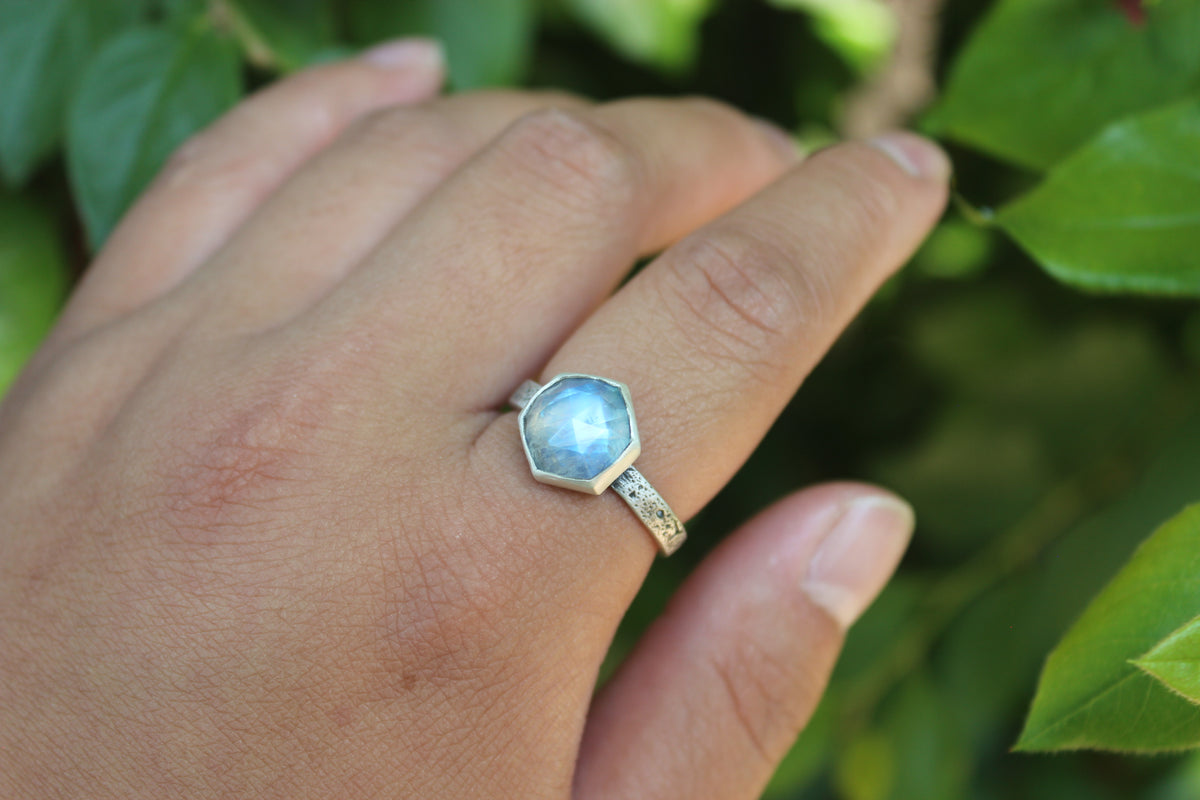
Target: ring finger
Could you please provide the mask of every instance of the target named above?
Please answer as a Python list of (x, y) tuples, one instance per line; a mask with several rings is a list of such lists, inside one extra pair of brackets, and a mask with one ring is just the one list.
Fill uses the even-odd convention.
[[(744, 204), (675, 244), (612, 297), (560, 348), (542, 372), (542, 381), (564, 372), (595, 374), (622, 381), (630, 387), (644, 449), (637, 466), (684, 519), (696, 513), (740, 467), (817, 361), (883, 279), (906, 259), (935, 221), (945, 202), (948, 164), (943, 153), (913, 135), (896, 134), (875, 144), (849, 143), (819, 153)], [(476, 466), (503, 485), (521, 503), (539, 509), (535, 519), (572, 519), (589, 533), (572, 540), (570, 548), (545, 548), (544, 531), (534, 524), (512, 535), (531, 538), (517, 549), (544, 550), (547, 574), (567, 594), (582, 576), (604, 568), (621, 588), (611, 598), (615, 618), (632, 598), (655, 551), (635, 517), (612, 497), (605, 501), (533, 483), (520, 450), (515, 414), (499, 417), (478, 441)]]
[(560, 92), (489, 91), (457, 95), (414, 106), (399, 106), (377, 111), (351, 126), (341, 137), (296, 174), (266, 203), (205, 269), (198, 272), (180, 294), (184, 298), (198, 294), (210, 300), (206, 323), (227, 333), (269, 327), (298, 312), (331, 288), (428, 194), (512, 122), (523, 115), (548, 107), (575, 108), (587, 106), (586, 101)]

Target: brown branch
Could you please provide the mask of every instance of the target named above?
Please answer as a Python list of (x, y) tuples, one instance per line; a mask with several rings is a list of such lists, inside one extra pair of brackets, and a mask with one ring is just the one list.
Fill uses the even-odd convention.
[(843, 135), (853, 138), (867, 137), (907, 124), (913, 115), (929, 103), (935, 92), (934, 67), (939, 28), (938, 17), (943, 0), (888, 0), (898, 20), (898, 33), (891, 55), (875, 74), (847, 96), (838, 121), (839, 130)]

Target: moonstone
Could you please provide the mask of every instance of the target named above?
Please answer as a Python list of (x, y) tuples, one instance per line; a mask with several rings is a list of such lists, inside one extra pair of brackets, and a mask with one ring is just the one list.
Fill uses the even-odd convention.
[(538, 470), (565, 478), (590, 481), (613, 464), (630, 445), (632, 436), (629, 411), (619, 388), (605, 382), (585, 377), (562, 378), (545, 389), (527, 408), (524, 425), (526, 442), (531, 459)]

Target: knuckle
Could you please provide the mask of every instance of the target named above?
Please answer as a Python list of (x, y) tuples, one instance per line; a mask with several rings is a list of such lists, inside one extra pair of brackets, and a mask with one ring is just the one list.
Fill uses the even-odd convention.
[(213, 155), (212, 138), (206, 130), (192, 135), (181, 144), (169, 155), (159, 176), (159, 184), (168, 187), (193, 183), (200, 177), (209, 173)]
[(153, 188), (161, 191), (189, 193), (198, 192), (205, 196), (223, 197), (228, 189), (262, 182), (263, 160), (252, 153), (237, 147), (227, 147), (216, 130), (206, 130), (192, 135), (173, 151), (165, 163)]
[(266, 87), (253, 94), (231, 112), (231, 117), (253, 124), (268, 116), (286, 115), (290, 127), (319, 142), (328, 142), (336, 136), (347, 120), (347, 113), (353, 106), (353, 93), (347, 89), (355, 76), (346, 67), (356, 65), (336, 62), (309, 67), (277, 83)]
[(469, 105), (491, 107), (511, 116), (515, 112), (523, 109), (528, 111), (544, 108), (585, 108), (590, 105), (590, 101), (564, 90), (548, 88), (506, 88), (499, 87), (474, 91), (467, 94), (451, 95), (437, 102), (449, 108)]
[[(878, 236), (880, 232), (889, 230), (894, 224), (899, 215), (901, 200), (896, 188), (892, 183), (871, 174), (863, 174), (860, 185), (867, 187), (865, 191), (856, 193), (854, 200), (855, 213), (850, 217), (859, 227), (851, 233)], [(856, 167), (856, 171), (867, 172), (862, 167)], [(860, 238), (856, 241), (870, 240)]]
[(698, 109), (705, 111), (719, 114), (734, 115), (739, 117), (743, 116), (742, 112), (737, 109), (728, 103), (706, 95), (691, 94), (680, 97), (681, 101)]
[(663, 285), (664, 305), (690, 340), (706, 346), (705, 356), (725, 356), (773, 372), (786, 355), (781, 345), (801, 327), (823, 315), (825, 292), (811, 282), (805, 270), (795, 264), (796, 257), (769, 231), (754, 231), (743, 226), (685, 239), (670, 255)]
[(163, 445), (165, 452), (157, 465), (160, 475), (155, 475), (168, 528), (181, 540), (204, 544), (241, 540), (251, 529), (266, 537), (279, 533), (280, 520), (311, 512), (322, 501), (317, 485), (334, 478), (335, 462), (342, 454), (336, 446), (339, 417), (346, 413), (340, 400), (347, 370), (334, 359), (297, 357), (273, 366), (220, 401), (206, 392), (181, 409), (175, 424), (179, 434)]
[(840, 211), (825, 220), (833, 227), (827, 240), (834, 241), (841, 247), (848, 246), (863, 249), (880, 240), (881, 236), (894, 227), (896, 220), (902, 215), (903, 191), (890, 176), (891, 172), (882, 175), (874, 165), (875, 159), (847, 158), (837, 147), (815, 154), (814, 159), (828, 159), (833, 174), (825, 183), (834, 194), (827, 205)]
[(390, 153), (400, 151), (414, 156), (422, 162), (440, 166), (453, 163), (460, 146), (454, 129), (443, 116), (426, 107), (415, 106), (388, 108), (371, 112), (352, 124), (344, 136), (351, 146), (362, 151)]
[(111, 327), (59, 342), (51, 351), (42, 350), (27, 369), (28, 385), (16, 387), (24, 396), (7, 396), (0, 417), (0, 441), (9, 438), (36, 443), (36, 453), (63, 468), (80, 457), (97, 437), (129, 391), (129, 384), (138, 377), (138, 364), (115, 362), (111, 355), (130, 341)]
[(747, 115), (736, 107), (725, 102), (711, 97), (700, 95), (691, 95), (680, 98), (682, 102), (696, 111), (712, 119), (713, 121), (743, 123), (748, 121)]
[(261, 517), (251, 512), (278, 508), (286, 497), (294, 496), (297, 473), (299, 428), (308, 424), (294, 409), (282, 409), (265, 400), (236, 410), (211, 429), (211, 439), (182, 449), (174, 458), (171, 486), (167, 491), (167, 509), (175, 530), (183, 534), (215, 534), (232, 525), (239, 525)]
[(390, 145), (410, 138), (417, 130), (436, 124), (436, 116), (419, 107), (402, 106), (374, 110), (364, 115), (348, 127), (346, 136), (355, 140)]
[(577, 111), (552, 108), (533, 112), (519, 119), (500, 141), (501, 151), (512, 161), (519, 172), (553, 188), (559, 201), (575, 202), (588, 210), (601, 203), (608, 206), (634, 200), (640, 180), (641, 163), (634, 149), (587, 114)]

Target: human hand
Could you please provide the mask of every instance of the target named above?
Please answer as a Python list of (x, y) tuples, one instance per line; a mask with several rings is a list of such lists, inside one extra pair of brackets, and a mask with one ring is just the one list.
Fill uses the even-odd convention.
[[(842, 483), (789, 496), (734, 533), (699, 568), (618, 674), (592, 699), (597, 667), (656, 550), (623, 503), (540, 485), (531, 478), (505, 398), (524, 379), (580, 371), (629, 384), (645, 448), (637, 464), (684, 519), (699, 510), (739, 468), (807, 373), (880, 282), (911, 253), (943, 207), (948, 166), (939, 151), (909, 135), (832, 147), (799, 164), (780, 135), (712, 101), (643, 99), (596, 105), (554, 94), (495, 92), (432, 100), (441, 76), (431, 50), (415, 44), (299, 74), (251, 98), (180, 150), (100, 253), (53, 333), (0, 411), (0, 797), (291, 797), (736, 798), (756, 796), (816, 703), (847, 627), (885, 582), (908, 541), (912, 512), (878, 489)], [(613, 294), (637, 256), (667, 251)]]

